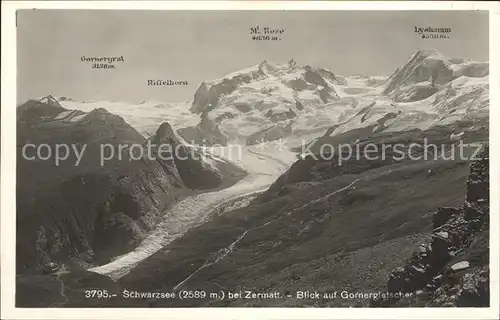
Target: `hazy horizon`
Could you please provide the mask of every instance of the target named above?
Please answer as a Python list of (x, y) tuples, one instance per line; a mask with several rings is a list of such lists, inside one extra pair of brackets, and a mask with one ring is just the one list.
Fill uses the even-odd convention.
[[(408, 61), (412, 54), (422, 48), (434, 48), (447, 56), (488, 62), (488, 12), (467, 11), (207, 11), (131, 11), (109, 10), (21, 10), (17, 12), (18, 44), (18, 93), (18, 102), (46, 95), (65, 96), (78, 100), (101, 100), (138, 102), (149, 100), (172, 102), (191, 100), (201, 81), (215, 79), (234, 71), (255, 65), (264, 60), (282, 64), (294, 58), (298, 64), (326, 68), (337, 74), (345, 76), (356, 74), (388, 75)], [(92, 69), (90, 63), (81, 61), (81, 56), (124, 56), (124, 62), (118, 62), (114, 70)], [(250, 28), (257, 26), (284, 29), (281, 41), (256, 41), (251, 39)], [(415, 27), (451, 28), (451, 39), (421, 39), (414, 31)], [(148, 86), (146, 81), (155, 79), (188, 81), (187, 86)]]

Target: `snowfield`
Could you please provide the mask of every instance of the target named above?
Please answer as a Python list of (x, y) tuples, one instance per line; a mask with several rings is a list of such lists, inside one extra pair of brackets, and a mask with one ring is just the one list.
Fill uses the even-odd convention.
[(80, 110), (85, 112), (89, 112), (97, 108), (103, 108), (110, 112), (118, 115), (124, 118), (124, 120), (142, 134), (143, 136), (148, 137), (154, 134), (159, 126), (164, 122), (169, 122), (173, 128), (187, 127), (196, 125), (199, 121), (199, 116), (191, 113), (189, 110), (189, 102), (179, 103), (164, 103), (153, 101), (144, 102), (140, 104), (135, 104), (123, 102), (95, 101), (82, 102), (69, 100), (58, 101), (63, 107), (72, 110)]

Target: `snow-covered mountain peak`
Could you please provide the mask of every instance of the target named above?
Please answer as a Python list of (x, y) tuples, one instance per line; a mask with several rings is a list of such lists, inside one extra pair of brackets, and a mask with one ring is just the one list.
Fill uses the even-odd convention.
[[(408, 61), (390, 76), (362, 76), (342, 77), (325, 68), (299, 64), (293, 59), (284, 64), (276, 64), (265, 60), (255, 66), (237, 71), (219, 79), (202, 83), (195, 94), (191, 109), (193, 113), (204, 115), (204, 121), (211, 124), (208, 135), (214, 136), (217, 141), (252, 144), (282, 138), (298, 140), (323, 134), (330, 136), (367, 127), (366, 133), (418, 128), (423, 130), (437, 124), (459, 121), (469, 113), (482, 119), (488, 111), (488, 89), (487, 85), (488, 63), (477, 62), (467, 59), (446, 57), (434, 48), (426, 48), (413, 53)], [(198, 125), (196, 131), (200, 137), (205, 130)]]
[(45, 96), (40, 99), (39, 98), (39, 102), (43, 104), (57, 107), (61, 107), (61, 106), (56, 98), (55, 99), (52, 95), (49, 95)]
[(446, 59), (446, 57), (436, 49), (434, 48), (424, 48), (419, 50), (412, 56), (414, 57), (416, 56), (427, 57), (425, 58), (429, 57), (442, 58)]
[(267, 61), (266, 59), (259, 64), (259, 71), (265, 74), (267, 74), (267, 72), (271, 72), (276, 70), (276, 66), (268, 62)]
[[(228, 74), (221, 78), (214, 80), (202, 82), (195, 94), (191, 109), (195, 114), (218, 109), (235, 101), (241, 105), (244, 101), (236, 101), (240, 98), (250, 96), (254, 97), (252, 105), (259, 102), (272, 102), (282, 104), (285, 99), (289, 103), (294, 103), (297, 97), (300, 101), (302, 95), (306, 100), (315, 100), (319, 103), (324, 103), (337, 99), (336, 86), (345, 84), (345, 79), (334, 74), (330, 71), (322, 68), (317, 69), (307, 65), (302, 67), (297, 65), (294, 59), (284, 64), (275, 64), (265, 60), (255, 66), (247, 68)], [(245, 104), (249, 104), (248, 100)]]
[(435, 93), (444, 85), (461, 76), (472, 77), (485, 77), (489, 72), (489, 63), (477, 62), (468, 59), (450, 58), (433, 49), (418, 50), (403, 67), (399, 68), (390, 76), (384, 89), (383, 93), (400, 102), (414, 101), (424, 99)]

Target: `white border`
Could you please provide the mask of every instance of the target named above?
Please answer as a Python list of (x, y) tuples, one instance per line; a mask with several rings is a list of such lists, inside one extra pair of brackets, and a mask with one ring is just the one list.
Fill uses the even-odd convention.
[[(500, 114), (500, 38), (497, 33), (500, 29), (500, 4), (496, 2), (457, 2), (449, 1), (395, 2), (373, 1), (368, 2), (286, 1), (281, 2), (247, 1), (171, 1), (167, 2), (153, 1), (56, 1), (10, 1), (2, 3), (1, 17), (2, 33), (1, 78), (2, 82), (1, 109), (1, 234), (1, 319), (94, 319), (98, 318), (115, 319), (166, 319), (260, 319), (425, 319), (499, 319), (499, 228), (499, 201), (500, 155), (499, 136)], [(133, 10), (311, 10), (490, 10), (490, 141), (491, 221), (490, 244), (491, 308), (383, 308), (361, 309), (339, 308), (335, 309), (319, 308), (182, 308), (163, 309), (76, 308), (71, 309), (55, 308), (14, 308), (15, 272), (15, 231), (16, 127), (15, 121), (16, 95), (16, 43), (15, 10), (32, 8), (49, 9), (110, 9)]]

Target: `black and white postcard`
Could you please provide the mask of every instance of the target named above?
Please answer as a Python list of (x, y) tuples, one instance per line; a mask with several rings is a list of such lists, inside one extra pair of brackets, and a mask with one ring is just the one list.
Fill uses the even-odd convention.
[(310, 2), (162, 2), (141, 4), (136, 2), (81, 2), (3, 3), (2, 24), (13, 22), (2, 58), (2, 106), (2, 299), (6, 318), (80, 318), (89, 317), (230, 319), (423, 318), (492, 319), (498, 316), (498, 166), (498, 135), (493, 136), (498, 120), (498, 44), (491, 41), (498, 32), (498, 4), (463, 2), (414, 3)]

